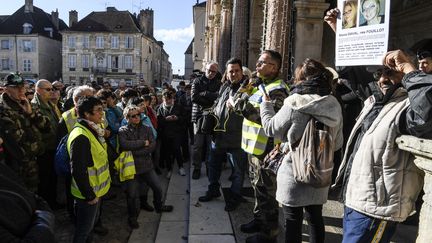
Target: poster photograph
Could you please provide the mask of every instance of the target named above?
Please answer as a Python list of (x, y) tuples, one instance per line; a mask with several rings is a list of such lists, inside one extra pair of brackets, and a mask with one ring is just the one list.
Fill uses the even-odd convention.
[(337, 22), (336, 41), (336, 53), (335, 57), (336, 66), (378, 65), (382, 64), (382, 59), (387, 50), (388, 46), (390, 7), (390, 0), (338, 0), (338, 7), (340, 10), (340, 15)]

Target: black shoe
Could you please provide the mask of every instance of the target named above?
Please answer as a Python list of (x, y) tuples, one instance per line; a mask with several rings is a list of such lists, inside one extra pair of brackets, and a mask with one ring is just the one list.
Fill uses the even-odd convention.
[(277, 243), (276, 239), (273, 239), (265, 235), (261, 234), (258, 234), (251, 236), (247, 238), (245, 242), (248, 243)]
[(206, 202), (210, 201), (215, 198), (217, 198), (221, 196), (221, 194), (219, 190), (213, 192), (207, 191), (205, 195), (198, 198), (200, 199), (197, 199), (201, 202)]
[(135, 229), (139, 228), (139, 225), (136, 218), (129, 218), (128, 221), (129, 226), (133, 229)]
[(241, 225), (240, 230), (245, 233), (252, 233), (259, 232), (261, 228), (262, 224), (263, 223), (259, 220), (254, 218), (253, 220), (248, 223), (244, 224)]
[(157, 206), (155, 209), (157, 213), (165, 212), (169, 212), (173, 211), (173, 206), (169, 205), (164, 205), (159, 208)]
[(192, 175), (192, 179), (196, 180), (200, 178), (200, 173), (201, 175), (200, 170), (201, 169), (194, 169)]
[(146, 211), (150, 212), (154, 211), (154, 208), (146, 202), (141, 202), (140, 204), (140, 208)]
[(224, 207), (225, 211), (229, 212), (234, 210), (239, 206), (240, 202), (235, 200), (227, 200), (226, 202), (225, 209)]
[(94, 226), (93, 231), (96, 235), (97, 234), (101, 236), (104, 236), (108, 234), (108, 229), (102, 225), (100, 224), (98, 224)]

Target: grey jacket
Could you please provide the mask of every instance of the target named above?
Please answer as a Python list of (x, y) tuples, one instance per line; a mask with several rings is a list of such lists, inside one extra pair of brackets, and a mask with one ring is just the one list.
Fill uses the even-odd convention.
[[(305, 127), (311, 116), (323, 123), (330, 128), (331, 134), (334, 139), (335, 145), (335, 151), (342, 147), (343, 140), (342, 133), (342, 112), (341, 107), (337, 100), (334, 96), (305, 95), (293, 94), (284, 100), (284, 104), (276, 115), (270, 102), (262, 102), (260, 107), (262, 123), (266, 135), (281, 137), (283, 142), (295, 143), (302, 137)], [(293, 176), (291, 157), (289, 152), (285, 157), (278, 171), (277, 178), (277, 183), (276, 200), (283, 205), (294, 207), (324, 204), (326, 201), (329, 187), (317, 188), (304, 184), (296, 183)], [(286, 147), (286, 144), (281, 145)]]
[[(125, 126), (120, 127), (119, 132), (119, 144), (122, 151), (131, 151), (133, 155), (135, 164), (136, 174), (140, 174), (145, 173), (153, 169), (153, 165), (151, 153), (154, 151), (156, 144), (155, 139), (150, 128), (141, 124), (136, 126), (129, 124)], [(148, 146), (144, 146), (147, 139), (150, 142)]]

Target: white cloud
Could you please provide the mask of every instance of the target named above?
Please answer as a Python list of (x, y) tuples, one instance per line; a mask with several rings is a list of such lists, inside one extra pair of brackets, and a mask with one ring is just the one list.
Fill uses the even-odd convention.
[(191, 26), (185, 28), (171, 29), (163, 29), (155, 30), (155, 37), (156, 39), (164, 42), (169, 41), (178, 42), (189, 43), (192, 39), (194, 36), (194, 31), (193, 24), (189, 25)]

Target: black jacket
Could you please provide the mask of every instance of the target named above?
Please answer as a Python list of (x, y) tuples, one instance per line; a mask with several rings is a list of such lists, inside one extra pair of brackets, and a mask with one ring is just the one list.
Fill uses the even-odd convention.
[[(161, 138), (172, 138), (180, 136), (182, 136), (184, 131), (184, 112), (181, 106), (174, 104), (171, 108), (167, 108), (162, 104), (158, 107), (157, 111), (158, 125), (158, 134), (160, 134)], [(166, 117), (171, 115), (175, 115), (179, 119), (175, 120), (170, 121), (166, 119)]]
[(195, 79), (192, 84), (191, 95), (191, 99), (193, 104), (192, 111), (192, 116), (191, 120), (195, 123), (202, 115), (203, 109), (211, 107), (218, 96), (218, 92), (221, 85), (220, 80), (217, 75), (214, 79), (210, 80), (205, 76), (200, 77)]
[(23, 242), (34, 243), (38, 242), (43, 243), (48, 243), (55, 242), (54, 231), (53, 233), (54, 221), (54, 216), (45, 201), (34, 194), (26, 190), (23, 185), (17, 180), (18, 176), (7, 166), (0, 163), (0, 242), (9, 242), (14, 243)]

